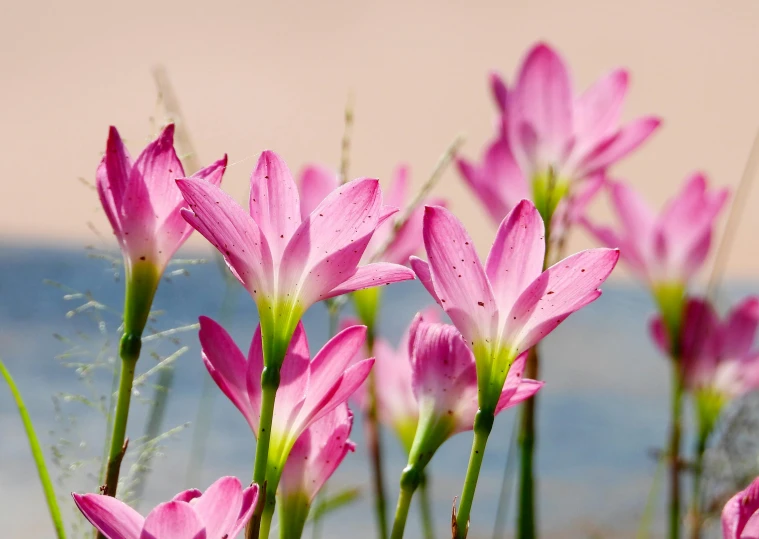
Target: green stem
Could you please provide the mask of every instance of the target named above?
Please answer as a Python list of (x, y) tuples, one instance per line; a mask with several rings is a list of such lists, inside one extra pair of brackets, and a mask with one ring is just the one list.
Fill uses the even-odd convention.
[[(365, 434), (372, 467), (372, 478), (375, 502), (375, 512), (381, 539), (387, 539), (388, 535), (386, 493), (384, 483), (382, 445), (378, 421), (376, 395), (376, 386), (374, 373), (370, 373), (367, 383), (368, 402), (365, 417)], [(368, 351), (369, 356), (373, 355), (373, 335), (369, 334), (367, 339)]]
[(646, 539), (650, 537), (650, 528), (656, 512), (656, 505), (660, 484), (663, 478), (667, 460), (665, 456), (661, 455), (658, 459), (657, 465), (644, 509), (640, 521), (636, 535), (636, 539)]
[(426, 473), (423, 473), (419, 488), (419, 497), (423, 534), (424, 539), (434, 539), (434, 528), (431, 511), (431, 506), (429, 496), (429, 478)]
[(692, 511), (692, 518), (691, 539), (700, 539), (701, 535), (702, 519), (700, 503), (701, 501), (701, 491), (703, 468), (703, 463), (708, 437), (708, 432), (700, 432), (696, 441), (695, 454), (695, 465), (693, 473)]
[(394, 521), (390, 538), (393, 539), (402, 539), (404, 532), (414, 490), (413, 488), (408, 487), (406, 488), (401, 488)]
[(65, 539), (66, 535), (64, 526), (54, 489), (46, 464), (43, 452), (33, 426), (33, 424), (20, 393), (12, 377), (2, 361), (0, 359), (0, 371), (9, 387), (17, 406), (27, 437), (43, 490), (48, 508), (58, 539)]
[(104, 489), (104, 494), (115, 497), (117, 490), (121, 465), (126, 449), (126, 431), (136, 366), (140, 354), (141, 344), (141, 338), (140, 334), (126, 333), (122, 336), (120, 344), (120, 353), (121, 361), (118, 392), (113, 424)]
[(670, 479), (669, 518), (669, 539), (679, 539), (680, 535), (681, 496), (680, 491), (680, 449), (682, 425), (682, 406), (683, 388), (677, 359), (673, 357), (673, 368), (674, 366), (671, 411), (671, 421), (668, 452), (669, 459)]
[[(536, 443), (535, 410), (537, 402), (537, 394), (523, 403), (519, 434), (518, 439), (520, 458), (520, 470), (517, 520), (517, 539), (532, 539), (537, 536), (536, 521), (536, 505), (535, 501), (536, 493), (534, 470), (534, 455)], [(537, 344), (530, 350), (524, 374), (525, 378), (537, 379), (539, 375), (539, 357)]]
[(464, 539), (467, 535), (472, 504), (488, 438), (494, 421), (494, 412), (484, 412), (481, 408), (476, 415), (474, 423), (474, 437), (469, 462), (463, 487), (456, 521), (457, 539)]
[(274, 514), (275, 502), (274, 493), (271, 493), (271, 498), (269, 498), (269, 493), (267, 493), (267, 498), (261, 518), (259, 538), (267, 538), (269, 535)]
[(264, 367), (261, 378), (262, 392), (262, 397), (258, 438), (255, 458), (253, 480), (261, 488), (266, 490), (264, 496), (260, 498), (251, 520), (246, 529), (246, 539), (256, 539), (260, 537), (268, 538), (268, 528), (265, 535), (260, 535), (262, 519), (266, 506), (274, 506), (275, 487), (271, 492), (266, 484), (266, 474), (273, 416), (276, 393), (279, 386), (279, 372), (274, 370), (270, 367)]

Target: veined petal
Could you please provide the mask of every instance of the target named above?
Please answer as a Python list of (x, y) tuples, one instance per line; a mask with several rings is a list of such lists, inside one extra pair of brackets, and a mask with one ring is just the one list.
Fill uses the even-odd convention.
[(301, 216), (304, 221), (312, 211), (333, 191), (339, 187), (339, 178), (337, 172), (317, 165), (310, 165), (303, 170), (300, 177), (300, 186)]
[(499, 311), (504, 313), (509, 311), (525, 288), (542, 273), (545, 248), (545, 232), (543, 220), (534, 205), (529, 200), (522, 200), (503, 220), (499, 228), (485, 265), (485, 272), (492, 288)]
[(424, 218), (424, 240), (434, 289), (441, 305), (448, 314), (467, 342), (493, 339), (498, 315), (496, 304), (492, 290), (471, 239), (460, 222), (446, 208), (426, 206)]
[(353, 274), (335, 288), (319, 299), (325, 299), (352, 292), (357, 290), (379, 286), (402, 281), (414, 279), (414, 272), (408, 268), (397, 264), (382, 262), (378, 262), (358, 267)]
[(164, 128), (155, 141), (151, 142), (137, 158), (132, 169), (126, 195), (137, 198), (147, 192), (150, 198), (141, 201), (152, 208), (153, 213), (149, 216), (162, 221), (182, 204), (182, 196), (176, 187), (175, 180), (185, 177), (184, 170), (174, 148), (174, 124), (169, 124)]
[(171, 501), (156, 506), (147, 517), (139, 539), (207, 539), (207, 535), (202, 522), (191, 505), (187, 503), (178, 501)]
[(327, 392), (329, 385), (333, 384), (340, 374), (344, 373), (348, 366), (362, 349), (366, 339), (367, 329), (364, 325), (355, 325), (341, 331), (326, 343), (313, 359), (310, 366), (311, 378), (309, 389), (309, 401), (311, 395), (322, 394)]
[(601, 170), (605, 169), (628, 154), (642, 144), (661, 124), (661, 119), (654, 117), (645, 117), (633, 121), (615, 132), (602, 139), (582, 157), (576, 168), (575, 177), (584, 177)]
[(740, 539), (744, 538), (743, 532), (752, 516), (759, 510), (759, 478), (757, 478), (744, 490), (739, 492), (728, 501), (725, 506), (722, 513), (722, 527), (724, 539)]
[(250, 201), (250, 214), (256, 222), (267, 240), (276, 264), (280, 261), (281, 256), (286, 246), (301, 223), (301, 205), (297, 186), (285, 162), (276, 153), (267, 150), (262, 153), (251, 178)]
[(248, 364), (243, 354), (226, 331), (219, 324), (207, 317), (199, 317), (200, 325), (199, 337), (201, 345), (203, 361), (211, 376), (219, 388), (241, 412), (251, 427), (253, 431), (257, 436), (260, 411), (260, 372), (257, 386), (249, 387), (247, 383), (248, 371)]
[(183, 217), (220, 251), (230, 269), (256, 299), (261, 294), (270, 301), (273, 295), (273, 284), (274, 274), (272, 256), (267, 240), (256, 223), (232, 198), (217, 187), (203, 180), (191, 179), (181, 179), (176, 181), (191, 211), (183, 210)]
[(114, 232), (120, 237), (122, 227), (121, 222), (122, 208), (132, 166), (131, 158), (116, 128), (111, 125), (109, 132), (105, 153), (97, 170), (96, 181), (99, 197)]
[(193, 509), (204, 525), (207, 536), (211, 538), (220, 538), (226, 535), (233, 537), (230, 533), (236, 526), (243, 503), (242, 485), (236, 477), (227, 476), (217, 480), (194, 502)]
[(413, 256), (409, 260), (411, 267), (418, 279), (424, 286), (438, 305), (444, 308), (443, 304), (438, 297), (432, 281), (432, 277), (429, 264), (425, 261)]
[(77, 506), (90, 523), (102, 533), (108, 539), (139, 539), (143, 525), (144, 519), (139, 513), (123, 502), (110, 496), (91, 494), (82, 495), (73, 493), (73, 498)]
[(629, 79), (629, 73), (623, 69), (616, 69), (600, 79), (589, 88), (576, 100), (574, 108), (574, 125), (577, 138), (585, 144), (595, 142), (614, 131), (619, 122), (622, 107), (627, 91)]
[(615, 249), (590, 249), (571, 256), (559, 262), (545, 271), (525, 289), (508, 315), (506, 322), (505, 341), (519, 353), (527, 350), (552, 331), (568, 316), (599, 297), (601, 293), (597, 288), (609, 275), (615, 266), (619, 257), (619, 251)]

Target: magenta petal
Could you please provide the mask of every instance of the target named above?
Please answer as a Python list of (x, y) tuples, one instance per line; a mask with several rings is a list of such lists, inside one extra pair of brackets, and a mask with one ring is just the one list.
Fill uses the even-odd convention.
[(179, 493), (173, 497), (171, 501), (178, 501), (189, 502), (194, 499), (199, 497), (203, 494), (200, 490), (192, 488), (194, 489), (189, 489)]
[(171, 501), (156, 506), (147, 517), (139, 539), (207, 539), (207, 535), (202, 522), (190, 504), (178, 501)]
[(366, 326), (356, 325), (347, 328), (341, 331), (326, 343), (313, 359), (311, 363), (311, 379), (309, 385), (309, 402), (314, 398), (319, 399), (328, 392), (330, 387), (346, 369), (362, 348), (366, 339), (367, 330)]
[(103, 207), (114, 231), (120, 236), (121, 230), (121, 209), (124, 204), (124, 198), (132, 167), (131, 159), (116, 128), (111, 125), (109, 132), (105, 154), (96, 172), (96, 182), (99, 196)]
[[(127, 196), (136, 197), (143, 192), (139, 185), (143, 184), (150, 196), (149, 201), (155, 215), (162, 216), (167, 215), (176, 209), (182, 200), (181, 193), (177, 190), (175, 182), (176, 179), (185, 177), (184, 170), (174, 148), (174, 124), (168, 124), (156, 139), (146, 147), (136, 160), (130, 175), (130, 181), (127, 191)], [(132, 187), (139, 190), (131, 191)]]
[(302, 219), (306, 219), (311, 212), (326, 198), (329, 193), (338, 188), (339, 184), (339, 178), (337, 172), (315, 165), (310, 165), (303, 170), (300, 177), (300, 189), (301, 211)]
[(211, 376), (221, 390), (240, 411), (246, 419), (253, 431), (257, 434), (259, 412), (258, 407), (252, 403), (260, 401), (260, 395), (251, 391), (260, 391), (260, 389), (248, 387), (246, 382), (248, 366), (245, 357), (229, 335), (219, 324), (207, 317), (200, 317), (200, 328), (199, 337), (202, 350), (203, 360)]
[(595, 147), (591, 148), (578, 164), (576, 176), (583, 177), (608, 167), (625, 156), (643, 143), (661, 124), (661, 120), (652, 116), (635, 120), (598, 142)]
[(464, 337), (469, 342), (492, 338), (497, 315), (496, 304), (492, 290), (476, 252), (472, 241), (463, 226), (454, 215), (443, 207), (426, 206), (424, 218), (424, 239), (433, 285), (441, 304)]
[(422, 260), (417, 257), (412, 256), (409, 260), (411, 267), (419, 281), (423, 284), (425, 288), (430, 294), (437, 304), (438, 303), (442, 308), (443, 305), (438, 297), (433, 284), (429, 265), (426, 261)]
[(493, 291), (499, 311), (507, 313), (524, 289), (542, 273), (545, 248), (545, 232), (543, 220), (533, 204), (527, 200), (522, 200), (502, 221), (485, 265), (485, 270)]
[(279, 260), (287, 244), (301, 223), (301, 206), (298, 189), (286, 164), (277, 154), (271, 151), (264, 151), (259, 158), (256, 168), (251, 176), (250, 189), (250, 214), (258, 225), (261, 231), (266, 238), (275, 260)]
[(724, 539), (744, 539), (743, 532), (752, 516), (759, 510), (759, 478), (757, 478), (745, 489), (739, 492), (730, 499), (724, 507), (722, 514), (722, 527)]
[(402, 281), (414, 279), (414, 272), (407, 267), (396, 264), (383, 262), (379, 262), (358, 267), (354, 273), (339, 285), (323, 296), (319, 299), (325, 299), (352, 292), (357, 290), (379, 286)]
[(77, 506), (90, 523), (102, 533), (108, 539), (139, 539), (144, 522), (144, 518), (136, 511), (123, 502), (112, 497), (94, 494), (87, 494), (81, 495), (74, 493), (72, 495)]
[[(280, 370), (280, 384), (278, 389), (274, 412), (273, 426), (283, 432), (287, 431), (291, 426), (291, 419), (298, 415), (310, 390), (309, 370), (311, 365), (308, 341), (303, 325), (299, 322), (296, 327)], [(249, 387), (260, 387), (260, 370), (249, 379)], [(263, 354), (260, 355), (263, 361)]]
[(606, 280), (618, 261), (620, 251), (608, 249), (590, 249), (571, 256), (559, 262), (542, 273), (520, 296), (506, 319), (506, 341), (520, 353), (527, 350), (558, 326), (567, 316), (596, 299), (602, 293), (597, 288)]
[(576, 137), (582, 140), (597, 141), (614, 131), (619, 121), (625, 96), (627, 92), (629, 77), (628, 71), (622, 69), (617, 69), (603, 77), (595, 83), (578, 98), (575, 104), (575, 112), (574, 116)]
[(259, 490), (259, 485), (253, 484), (245, 489), (243, 492), (243, 500), (241, 510), (234, 528), (229, 533), (229, 537), (232, 538), (236, 537), (246, 525), (252, 516), (255, 509), (258, 498)]
[(241, 482), (236, 478), (227, 476), (217, 480), (194, 502), (193, 509), (204, 525), (207, 536), (211, 538), (220, 538), (225, 536), (234, 537), (231, 533), (236, 526), (242, 506), (243, 499)]
[(192, 211), (183, 210), (183, 217), (219, 250), (231, 270), (255, 298), (261, 293), (271, 298), (273, 287), (273, 262), (268, 243), (257, 224), (232, 198), (217, 187), (203, 180), (191, 179), (181, 179), (176, 182)]
[(753, 295), (742, 302), (729, 312), (721, 333), (722, 355), (726, 358), (735, 358), (743, 356), (749, 353), (751, 347), (755, 340), (757, 329), (759, 325), (759, 298)]
[(508, 90), (505, 82), (501, 76), (496, 72), (491, 72), (489, 75), (490, 86), (492, 95), (500, 112), (505, 113), (507, 108)]

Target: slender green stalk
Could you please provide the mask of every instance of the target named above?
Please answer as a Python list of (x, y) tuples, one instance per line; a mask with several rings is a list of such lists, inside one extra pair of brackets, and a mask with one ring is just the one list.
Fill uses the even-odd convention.
[(65, 539), (66, 535), (63, 521), (58, 504), (53, 484), (48, 471), (43, 453), (32, 422), (20, 393), (12, 377), (2, 361), (0, 359), (0, 372), (8, 385), (16, 403), (27, 437), (43, 490), (48, 508), (58, 539)]
[[(271, 528), (274, 513), (275, 503), (270, 499), (267, 499), (266, 501), (261, 518), (259, 537), (264, 538), (268, 538)], [(273, 499), (274, 494), (275, 493), (271, 493)], [(268, 498), (269, 494), (267, 492), (267, 498)]]
[(636, 537), (638, 539), (646, 539), (650, 537), (650, 528), (655, 514), (656, 502), (659, 489), (664, 473), (667, 460), (663, 455), (659, 455), (655, 473), (643, 512), (640, 521)]
[(492, 537), (494, 539), (499, 539), (504, 537), (507, 514), (510, 506), (509, 501), (512, 493), (513, 483), (517, 452), (516, 447), (517, 441), (517, 437), (520, 427), (520, 423), (516, 422), (513, 426), (505, 461), (500, 494), (499, 495), (498, 504)]
[(474, 425), (474, 435), (472, 447), (456, 520), (456, 527), (458, 539), (464, 539), (467, 535), (472, 504), (488, 438), (493, 426), (494, 418), (494, 412), (486, 412), (481, 409), (476, 414)]
[(708, 439), (709, 433), (702, 430), (697, 438), (695, 448), (695, 460), (693, 474), (691, 515), (692, 515), (691, 539), (700, 539), (703, 520), (701, 512), (701, 492), (704, 456)]
[(423, 473), (419, 488), (419, 501), (423, 535), (424, 539), (434, 539), (434, 528), (431, 510), (431, 506), (429, 496), (429, 478), (427, 474)]
[(406, 488), (401, 488), (394, 521), (390, 538), (393, 539), (402, 539), (404, 532), (414, 490), (413, 488), (408, 487)]
[(679, 361), (673, 359), (674, 371), (672, 377), (672, 383), (671, 420), (668, 449), (670, 477), (669, 516), (669, 539), (680, 539), (681, 494), (680, 481), (680, 451), (682, 427), (682, 411), (683, 387), (679, 367)]
[(275, 491), (270, 492), (266, 484), (266, 475), (272, 423), (276, 393), (279, 385), (279, 373), (266, 366), (261, 375), (262, 393), (262, 398), (259, 429), (254, 468), (253, 482), (257, 484), (265, 491), (263, 498), (259, 499), (258, 503), (250, 522), (246, 529), (246, 539), (268, 538), (268, 529), (266, 535), (259, 535), (262, 527), (262, 517), (267, 506), (271, 506), (273, 511)]

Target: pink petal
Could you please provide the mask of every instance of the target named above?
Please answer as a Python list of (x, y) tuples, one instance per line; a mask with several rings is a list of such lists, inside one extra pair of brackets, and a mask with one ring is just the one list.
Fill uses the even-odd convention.
[(377, 412), (380, 420), (384, 425), (391, 427), (396, 423), (406, 421), (413, 422), (418, 416), (417, 402), (412, 390), (412, 372), (408, 354), (408, 345), (403, 342), (409, 338), (405, 334), (396, 352), (384, 339), (377, 339), (374, 344), (375, 363), (373, 373), (376, 386), (382, 389), (376, 395)]
[(109, 132), (105, 154), (97, 170), (96, 181), (99, 196), (103, 207), (114, 231), (117, 235), (121, 235), (121, 214), (126, 190), (132, 165), (130, 156), (116, 128), (111, 125)]
[(642, 144), (661, 124), (661, 120), (654, 117), (645, 117), (633, 121), (614, 133), (608, 135), (600, 141), (584, 155), (577, 166), (576, 177), (584, 177), (601, 170), (605, 169), (622, 158)]
[[(287, 432), (291, 425), (291, 419), (297, 416), (301, 409), (308, 394), (312, 390), (309, 378), (309, 370), (311, 365), (308, 341), (303, 325), (299, 322), (296, 327), (280, 370), (280, 383), (275, 404), (273, 426), (283, 433)], [(255, 383), (260, 384), (260, 372), (257, 380), (249, 379), (249, 387)]]
[(280, 293), (289, 293), (291, 298), (297, 298), (304, 307), (322, 299), (344, 281), (353, 275), (370, 239), (380, 220), (382, 204), (378, 180), (360, 179), (345, 184), (330, 194), (302, 223), (285, 249), (280, 270)]
[(436, 302), (442, 307), (444, 306), (438, 297), (433, 285), (431, 273), (429, 264), (425, 261), (412, 256), (409, 261), (412, 269), (420, 282), (424, 285), (425, 288)]
[(535, 133), (542, 149), (539, 158), (550, 161), (557, 159), (563, 151), (566, 142), (572, 135), (573, 96), (570, 78), (567, 68), (562, 59), (546, 44), (540, 43), (529, 52), (522, 65), (509, 105), (510, 140), (514, 145), (513, 150), (525, 157), (529, 152), (516, 143), (524, 139), (518, 132), (522, 126), (529, 126)]
[(74, 493), (72, 495), (77, 506), (90, 523), (102, 533), (108, 539), (139, 539), (144, 522), (144, 518), (136, 511), (123, 502), (112, 497), (103, 495), (87, 494), (82, 495)]
[(454, 215), (443, 207), (426, 206), (424, 218), (424, 240), (434, 288), (442, 306), (446, 311), (467, 342), (486, 340), (495, 335), (496, 303), (489, 283), (476, 252), (472, 241), (463, 226)]
[(236, 527), (243, 501), (242, 486), (239, 480), (235, 477), (226, 476), (217, 480), (194, 502), (193, 509), (204, 525), (208, 538), (220, 538), (225, 536), (234, 537), (231, 532)]
[(409, 169), (408, 165), (399, 165), (395, 171), (393, 180), (387, 193), (385, 203), (391, 207), (404, 208), (408, 202), (409, 188)]
[(759, 297), (753, 296), (746, 299), (729, 312), (721, 332), (722, 350), (723, 357), (730, 358), (735, 358), (743, 356), (749, 353), (751, 347), (755, 340), (757, 329), (759, 325)]
[(298, 189), (286, 164), (276, 153), (267, 150), (262, 153), (251, 177), (250, 202), (250, 214), (258, 225), (262, 233), (266, 238), (275, 261), (279, 260), (287, 244), (301, 223), (301, 207)]
[(497, 105), (499, 112), (503, 113), (506, 112), (508, 96), (508, 90), (505, 82), (501, 76), (496, 72), (492, 71), (489, 75), (490, 86), (491, 88), (491, 93)]
[(495, 410), (495, 414), (499, 413), (503, 410), (514, 406), (533, 396), (544, 384), (544, 382), (523, 378), (524, 369), (529, 356), (528, 352), (523, 352), (514, 361), (510, 368), (500, 397)]
[(526, 351), (553, 330), (568, 316), (598, 298), (602, 292), (596, 288), (606, 280), (618, 261), (620, 251), (608, 249), (590, 249), (568, 257), (543, 272), (520, 296), (508, 316), (505, 333), (507, 342), (518, 352)]
[(494, 294), (499, 311), (508, 312), (524, 289), (542, 273), (545, 249), (545, 232), (543, 220), (533, 204), (527, 200), (522, 200), (502, 221), (485, 265), (485, 270)]
[(255, 509), (258, 498), (259, 490), (259, 486), (253, 483), (252, 485), (243, 490), (243, 500), (241, 509), (236, 523), (232, 530), (229, 533), (229, 537), (232, 538), (237, 537), (249, 521)]
[(314, 165), (310, 165), (305, 168), (301, 174), (300, 181), (300, 189), (301, 211), (302, 220), (305, 220), (312, 211), (326, 198), (329, 193), (338, 188), (339, 184), (339, 178), (336, 172), (320, 166)]
[(139, 539), (206, 539), (207, 535), (202, 522), (190, 504), (178, 501), (171, 501), (159, 505), (151, 511), (147, 517)]
[(203, 180), (191, 179), (181, 179), (176, 182), (192, 211), (182, 210), (183, 217), (220, 251), (232, 272), (245, 286), (255, 299), (260, 293), (269, 300), (273, 294), (273, 262), (268, 243), (255, 221), (230, 197), (219, 188)]
[(655, 223), (655, 215), (645, 201), (638, 193), (622, 182), (609, 182), (611, 199), (620, 221), (628, 236), (645, 238), (651, 234)]
[[(381, 258), (382, 261), (403, 265), (408, 264), (409, 257), (418, 253), (423, 249), (423, 207), (416, 207), (406, 221), (395, 233), (394, 239), (387, 248)], [(435, 199), (435, 205), (444, 205), (444, 201)], [(369, 249), (372, 250), (371, 243)]]
[(339, 285), (321, 297), (319, 299), (326, 299), (362, 289), (375, 287), (392, 283), (414, 279), (414, 272), (407, 267), (396, 264), (383, 262), (380, 262), (358, 267), (354, 273)]
[(738, 539), (742, 538), (745, 527), (751, 518), (759, 509), (759, 478), (757, 478), (744, 490), (739, 492), (730, 499), (724, 507), (722, 514), (722, 527), (724, 539)]
[(341, 331), (326, 343), (313, 359), (310, 366), (311, 378), (309, 389), (309, 401), (312, 397), (320, 398), (318, 394), (323, 394), (327, 392), (330, 385), (334, 384), (337, 379), (346, 369), (362, 348), (366, 340), (367, 328), (361, 325), (355, 325)]
[(200, 490), (196, 489), (188, 489), (174, 496), (171, 501), (178, 501), (189, 502), (194, 499), (199, 497), (203, 494)]
[(623, 69), (616, 69), (600, 79), (577, 99), (574, 110), (574, 124), (576, 136), (585, 143), (593, 143), (612, 132), (618, 125), (629, 82), (629, 73)]
[(260, 402), (260, 381), (258, 387), (249, 387), (246, 382), (248, 374), (248, 365), (244, 356), (230, 336), (218, 323), (207, 317), (201, 316), (199, 336), (204, 364), (217, 385), (221, 390), (240, 411), (256, 434), (258, 430), (259, 409), (256, 403)]

